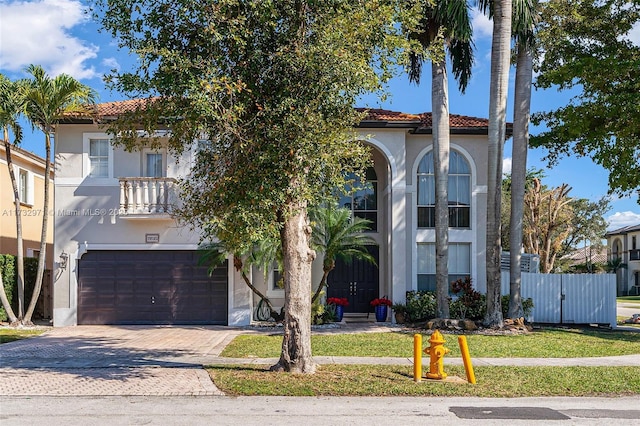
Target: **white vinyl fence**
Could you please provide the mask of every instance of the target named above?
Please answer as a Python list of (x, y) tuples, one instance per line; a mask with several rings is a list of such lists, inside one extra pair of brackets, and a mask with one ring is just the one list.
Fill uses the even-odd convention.
[[(533, 298), (534, 307), (531, 320), (540, 323), (567, 324), (600, 324), (616, 327), (616, 282), (614, 274), (554, 274), (522, 273), (521, 286), (521, 294), (523, 298)], [(502, 294), (509, 294), (509, 272), (504, 270), (501, 274), (501, 288)]]

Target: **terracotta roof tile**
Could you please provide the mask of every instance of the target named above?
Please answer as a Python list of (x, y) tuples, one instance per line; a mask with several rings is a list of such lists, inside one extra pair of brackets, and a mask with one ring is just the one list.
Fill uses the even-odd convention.
[(98, 104), (96, 105), (97, 109), (97, 113), (99, 117), (116, 116), (125, 113), (134, 111), (139, 108), (143, 107), (147, 105), (150, 99), (132, 99), (129, 100), (110, 102)]
[[(419, 130), (426, 130), (431, 128), (432, 124), (432, 113), (423, 113), (417, 114), (400, 112), (383, 109), (369, 108), (355, 108), (358, 111), (367, 113), (362, 122), (383, 122), (399, 124), (406, 123), (408, 126), (415, 127)], [(138, 108), (144, 107), (151, 99), (134, 99), (96, 104), (93, 114), (100, 118), (116, 117), (121, 114), (134, 111)], [(450, 124), (451, 128), (465, 129), (486, 129), (488, 126), (488, 120), (486, 119), (462, 115), (450, 114)]]
[(393, 111), (389, 110), (382, 109), (378, 109), (356, 108), (357, 111), (367, 113), (363, 121), (383, 121), (406, 122), (416, 122), (421, 120), (420, 115)]
[[(417, 114), (399, 112), (382, 109), (376, 109), (356, 108), (359, 111), (368, 113), (363, 121), (375, 121), (400, 122), (414, 123), (419, 121), (421, 129), (430, 129), (432, 126), (432, 113), (428, 112)], [(449, 120), (451, 128), (488, 128), (488, 120), (486, 119), (462, 115), (450, 114)]]

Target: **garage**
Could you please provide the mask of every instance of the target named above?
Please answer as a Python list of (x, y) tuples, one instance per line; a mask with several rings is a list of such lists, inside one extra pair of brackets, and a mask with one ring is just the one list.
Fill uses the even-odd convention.
[(199, 253), (195, 251), (91, 251), (84, 254), (78, 263), (78, 324), (87, 325), (110, 324), (208, 324), (227, 325), (228, 272), (226, 263), (216, 268), (210, 277), (206, 266), (198, 266)]

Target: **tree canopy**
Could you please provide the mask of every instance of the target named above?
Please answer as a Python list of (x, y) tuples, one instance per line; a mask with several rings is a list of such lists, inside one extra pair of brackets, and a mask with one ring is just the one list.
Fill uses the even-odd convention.
[(273, 225), (282, 221), (282, 203), (291, 198), (315, 199), (338, 184), (344, 170), (361, 168), (367, 159), (365, 147), (351, 143), (354, 136), (350, 131), (360, 118), (352, 108), (359, 94), (380, 90), (382, 79), (388, 76), (389, 37), (397, 31), (392, 25), (393, 2), (377, 1), (219, 1), (215, 2), (119, 0), (100, 2), (105, 11), (101, 22), (121, 43), (140, 57), (138, 70), (110, 76), (111, 86), (126, 93), (150, 96), (154, 100), (116, 126), (122, 142), (132, 145), (140, 143), (138, 130), (142, 124), (150, 134), (161, 125), (170, 129), (169, 147), (179, 151), (190, 148), (194, 140), (201, 140), (198, 160), (189, 181), (185, 182), (186, 207), (182, 212), (192, 225), (202, 227), (209, 236), (217, 235), (225, 241), (240, 246), (279, 233)]
[(573, 154), (590, 157), (609, 171), (609, 186), (611, 191), (625, 196), (640, 189), (640, 103), (637, 98), (640, 91), (640, 45), (629, 38), (631, 28), (640, 22), (640, 0), (551, 0), (542, 4), (543, 12), (538, 39), (545, 56), (539, 67), (537, 87), (547, 89), (556, 86), (560, 91), (571, 90), (577, 92), (569, 104), (552, 111), (540, 112), (533, 117), (536, 124), (544, 123), (549, 129), (532, 138), (532, 146), (543, 146), (549, 149), (548, 159), (553, 163), (562, 155)]
[(334, 188), (342, 186), (344, 171), (361, 171), (369, 159), (365, 145), (353, 143), (353, 127), (361, 118), (352, 107), (359, 95), (380, 90), (383, 80), (390, 76), (393, 54), (401, 40), (395, 1), (374, 0), (292, 1), (279, 0), (261, 1), (224, 0), (204, 2), (185, 0), (99, 0), (103, 27), (140, 58), (136, 71), (112, 75), (109, 81), (117, 89), (136, 96), (146, 95), (149, 102), (110, 127), (117, 141), (130, 146), (161, 143), (156, 138), (139, 138), (141, 128), (151, 135), (161, 126), (169, 130), (168, 147), (179, 152), (189, 148), (198, 151), (191, 175), (183, 181), (181, 217), (192, 226), (202, 230), (205, 238), (221, 238), (232, 252), (247, 252), (256, 241), (279, 237), (282, 245), (285, 299), (284, 336), (281, 357), (274, 369), (308, 373), (315, 371), (310, 344), (311, 263), (316, 255), (311, 248), (307, 206), (329, 196)]

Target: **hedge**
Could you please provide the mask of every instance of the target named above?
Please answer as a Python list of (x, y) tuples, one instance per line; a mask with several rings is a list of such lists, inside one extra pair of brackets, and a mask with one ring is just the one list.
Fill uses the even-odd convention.
[[(17, 309), (17, 269), (16, 256), (7, 254), (4, 255), (0, 254), (0, 271), (2, 275), (2, 279), (7, 297), (15, 313)], [(24, 257), (25, 281), (25, 310), (31, 300), (37, 273), (38, 258)], [(0, 321), (6, 321), (8, 318), (6, 313), (0, 302)]]

